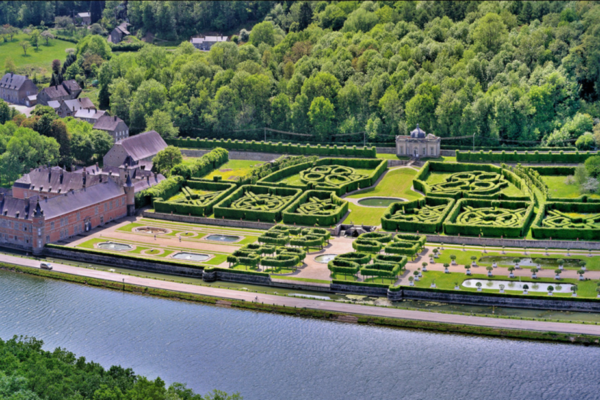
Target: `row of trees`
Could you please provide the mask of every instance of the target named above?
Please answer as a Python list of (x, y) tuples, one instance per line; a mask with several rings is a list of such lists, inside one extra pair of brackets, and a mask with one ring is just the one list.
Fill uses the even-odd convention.
[[(262, 139), (263, 127), (314, 135), (300, 140), (360, 142), (365, 131), (372, 142), (390, 142), (396, 134), (406, 134), (418, 123), (425, 130), (443, 137), (475, 136), (477, 145), (520, 144), (531, 145), (542, 141), (546, 146), (572, 144), (580, 136), (592, 130), (593, 118), (599, 116), (600, 66), (600, 6), (593, 3), (536, 2), (417, 2), (377, 3), (367, 1), (340, 3), (301, 3), (276, 5), (265, 20), (237, 37), (238, 44), (231, 42), (215, 44), (209, 53), (198, 52), (186, 41), (173, 52), (147, 45), (141, 51), (114, 56), (100, 68), (101, 104), (126, 121), (134, 132), (144, 130), (149, 117), (158, 111), (167, 115), (183, 135)], [(299, 140), (296, 136), (283, 134), (281, 138)]]
[(133, 370), (115, 366), (105, 369), (99, 364), (88, 361), (83, 357), (78, 358), (72, 353), (59, 347), (52, 351), (42, 350), (43, 342), (34, 338), (14, 337), (7, 341), (0, 340), (0, 395), (3, 399), (22, 400), (134, 400), (238, 400), (242, 399), (238, 394), (230, 395), (216, 390), (204, 396), (195, 393), (184, 384), (174, 383), (168, 387), (159, 377), (153, 380), (135, 374)]

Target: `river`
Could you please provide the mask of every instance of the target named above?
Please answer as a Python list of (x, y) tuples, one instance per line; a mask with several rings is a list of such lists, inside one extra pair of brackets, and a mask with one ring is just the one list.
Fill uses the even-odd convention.
[(223, 308), (137, 295), (0, 271), (0, 337), (7, 339), (16, 334), (32, 336), (44, 340), (47, 351), (59, 346), (106, 366), (116, 364), (132, 368), (136, 373), (153, 378), (159, 376), (169, 383), (182, 381), (201, 394), (216, 388), (229, 392), (240, 392), (245, 400), (294, 399), (464, 399), (473, 398), (496, 399), (546, 399), (550, 398), (593, 399), (600, 393), (600, 369), (595, 365), (600, 356), (600, 348), (444, 334), (363, 326)]

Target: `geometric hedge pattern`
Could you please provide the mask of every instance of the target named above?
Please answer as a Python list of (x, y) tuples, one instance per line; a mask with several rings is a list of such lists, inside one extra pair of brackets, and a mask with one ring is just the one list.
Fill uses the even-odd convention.
[(548, 210), (547, 215), (542, 222), (542, 226), (550, 228), (577, 229), (600, 229), (600, 214), (595, 214), (583, 215), (579, 214), (575, 216), (556, 210)]
[(205, 205), (209, 203), (223, 191), (217, 191), (204, 194), (197, 194), (194, 190), (187, 186), (181, 188), (181, 193), (173, 197), (166, 202), (171, 203), (180, 203), (192, 205), (196, 205), (200, 206)]
[(317, 184), (322, 187), (336, 187), (340, 185), (359, 180), (367, 177), (367, 175), (359, 174), (351, 167), (336, 165), (321, 165), (300, 172), (300, 177), (303, 182)]
[(459, 214), (456, 220), (457, 224), (466, 224), (482, 226), (513, 227), (517, 227), (523, 223), (527, 210), (526, 208), (512, 209), (507, 209), (494, 207), (476, 208), (465, 206), (463, 212)]
[(310, 197), (307, 202), (300, 205), (294, 212), (298, 214), (309, 215), (320, 215), (322, 216), (331, 215), (337, 212), (342, 205), (340, 204), (334, 204), (331, 199), (332, 198), (322, 200), (316, 197)]
[(247, 191), (244, 196), (238, 199), (231, 204), (230, 208), (237, 209), (260, 211), (266, 211), (279, 209), (295, 196), (280, 196), (268, 193), (264, 194), (257, 194), (250, 191)]
[(415, 208), (405, 211), (403, 206), (402, 210), (397, 211), (387, 219), (389, 219), (396, 221), (407, 222), (411, 222), (434, 223), (442, 216), (444, 211), (448, 206), (447, 204), (443, 204), (438, 206), (433, 206), (425, 205), (420, 208)]
[(466, 172), (461, 172), (450, 175), (446, 180), (446, 182), (435, 184), (431, 186), (431, 194), (455, 194), (462, 191), (476, 194), (480, 193), (485, 194), (496, 194), (509, 185), (503, 175), (494, 172), (476, 171), (470, 171)]

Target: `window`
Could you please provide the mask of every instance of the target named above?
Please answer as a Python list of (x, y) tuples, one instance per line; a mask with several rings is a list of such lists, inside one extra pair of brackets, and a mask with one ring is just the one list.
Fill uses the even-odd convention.
[(76, 215), (76, 218), (78, 222), (80, 219), (80, 213), (79, 211)]
[(53, 231), (54, 227), (54, 222), (51, 222), (51, 228)]
[(41, 228), (38, 228), (38, 236), (41, 236)]
[(96, 206), (95, 209), (95, 215), (99, 214), (98, 213), (98, 206)]
[(432, 147), (430, 147), (430, 155), (433, 155), (434, 153), (434, 148)]
[(50, 237), (48, 234), (46, 237), (46, 243), (50, 243)]

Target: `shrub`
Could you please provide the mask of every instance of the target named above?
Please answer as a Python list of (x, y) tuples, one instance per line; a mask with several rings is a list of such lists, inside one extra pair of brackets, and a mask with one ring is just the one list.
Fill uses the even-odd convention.
[(486, 152), (456, 151), (457, 162), (462, 162), (507, 163), (554, 163), (558, 164), (581, 163), (585, 161), (591, 154), (589, 151), (585, 152), (572, 152), (566, 153), (562, 151), (558, 152), (551, 152), (519, 153), (516, 151), (512, 152), (508, 152), (494, 153), (490, 151)]

